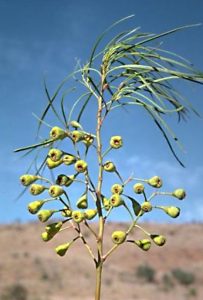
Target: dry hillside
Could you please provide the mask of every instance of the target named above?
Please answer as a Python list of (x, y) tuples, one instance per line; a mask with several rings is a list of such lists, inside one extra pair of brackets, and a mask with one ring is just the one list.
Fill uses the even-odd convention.
[[(153, 224), (143, 224), (152, 233), (161, 233), (167, 237), (167, 244), (163, 247), (152, 246), (149, 252), (144, 252), (132, 244), (122, 245), (108, 261), (104, 269), (102, 300), (159, 300), (185, 300), (190, 299), (203, 300), (203, 224), (161, 225)], [(41, 240), (40, 234), (43, 230), (43, 225), (35, 223), (27, 224), (0, 225), (0, 300), (93, 300), (94, 288), (94, 266), (86, 250), (80, 240), (76, 241), (64, 258), (58, 257), (54, 252), (54, 247), (68, 240), (72, 234), (68, 231), (58, 234), (53, 241), (46, 243)], [(126, 223), (111, 223), (106, 226), (106, 249), (110, 248), (112, 244), (109, 237), (113, 231), (126, 228)], [(84, 228), (84, 236), (92, 242), (92, 237), (88, 231)]]

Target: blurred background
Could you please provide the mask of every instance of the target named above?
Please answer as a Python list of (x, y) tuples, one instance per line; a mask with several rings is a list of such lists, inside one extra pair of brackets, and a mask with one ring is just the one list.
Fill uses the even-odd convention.
[[(0, 164), (0, 182), (2, 187), (0, 201), (0, 252), (0, 284), (2, 299), (26, 299), (32, 295), (34, 300), (51, 299), (66, 299), (58, 292), (64, 289), (67, 294), (69, 285), (74, 285), (70, 279), (68, 287), (65, 282), (68, 276), (62, 275), (64, 266), (69, 267), (69, 259), (74, 263), (70, 272), (82, 272), (84, 280), (84, 296), (78, 297), (76, 282), (69, 299), (91, 299), (92, 289), (88, 284), (88, 278), (92, 279), (91, 268), (83, 256), (75, 263), (73, 254), (65, 263), (56, 261), (55, 255), (50, 252), (50, 246), (42, 244), (40, 240), (41, 225), (35, 224), (36, 217), (29, 214), (27, 210), (27, 204), (34, 199), (26, 192), (20, 199), (15, 200), (22, 191), (22, 187), (19, 182), (19, 177), (25, 173), (31, 161), (29, 155), (21, 159), (21, 154), (15, 154), (12, 150), (35, 142), (38, 121), (35, 116), (40, 117), (47, 103), (43, 83), (44, 77), (51, 94), (53, 94), (60, 82), (73, 71), (77, 62), (83, 65), (87, 61), (96, 38), (110, 25), (121, 18), (134, 14), (134, 17), (122, 23), (112, 30), (104, 41), (108, 42), (118, 32), (140, 26), (142, 32), (160, 33), (179, 26), (203, 22), (203, 2), (199, 0), (176, 1), (150, 0), (107, 1), (37, 0), (0, 0), (0, 123), (2, 130)], [(106, 289), (105, 299), (124, 299), (126, 295), (118, 292), (115, 281), (119, 281), (125, 291), (130, 291), (138, 281), (137, 292), (130, 293), (126, 299), (154, 299), (154, 294), (159, 299), (172, 299), (173, 295), (169, 292), (175, 288), (179, 299), (194, 298), (201, 299), (201, 273), (203, 269), (202, 232), (203, 207), (202, 194), (203, 158), (202, 154), (203, 144), (203, 120), (191, 112), (187, 121), (179, 123), (175, 117), (168, 121), (184, 146), (184, 151), (174, 148), (187, 168), (182, 168), (173, 157), (161, 134), (147, 116), (138, 110), (126, 110), (120, 118), (116, 113), (106, 125), (104, 139), (107, 143), (111, 135), (123, 135), (124, 147), (108, 156), (118, 164), (123, 177), (127, 178), (133, 171), (135, 176), (146, 178), (159, 174), (164, 180), (164, 190), (171, 191), (179, 187), (187, 189), (187, 197), (185, 201), (170, 200), (168, 203), (178, 205), (183, 211), (178, 219), (172, 220), (175, 225), (164, 225), (171, 222), (168, 216), (160, 213), (147, 215), (144, 220), (152, 230), (159, 228), (171, 236), (171, 243), (167, 251), (153, 250), (151, 257), (130, 250), (128, 260), (123, 260), (123, 251), (116, 258), (123, 261), (119, 268), (115, 257), (104, 282)], [(181, 31), (175, 34), (160, 39), (163, 43), (163, 49), (173, 51), (191, 61), (197, 69), (203, 70), (203, 25)], [(203, 113), (202, 85), (183, 83), (176, 84), (178, 89), (193, 105), (202, 117)], [(90, 107), (83, 124), (89, 130), (94, 123), (93, 108)], [(124, 222), (129, 220), (122, 211), (112, 216), (111, 221), (116, 221), (122, 228)], [(44, 125), (39, 138), (44, 139), (48, 137), (50, 128)], [(47, 121), (51, 126), (59, 125), (50, 113)], [(153, 269), (144, 269), (144, 278), (139, 275), (139, 266)], [(77, 188), (72, 190), (72, 196), (78, 198)], [(145, 288), (146, 294), (139, 287), (141, 282)], [(110, 178), (106, 185), (115, 183)], [(109, 233), (115, 224), (109, 224)], [(146, 278), (151, 271), (153, 279)], [(15, 298), (12, 294), (20, 294), (19, 298)], [(28, 275), (31, 270), (33, 282)], [(164, 223), (158, 226), (153, 222)], [(80, 268), (83, 263), (86, 269)], [(82, 253), (78, 246), (78, 254)], [(185, 269), (186, 263), (190, 265)]]

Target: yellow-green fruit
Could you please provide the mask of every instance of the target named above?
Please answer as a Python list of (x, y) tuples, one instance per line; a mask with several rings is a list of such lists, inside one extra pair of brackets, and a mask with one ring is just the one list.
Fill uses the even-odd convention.
[(37, 195), (42, 193), (46, 188), (45, 186), (38, 184), (32, 184), (30, 187), (30, 193), (33, 195)]
[(64, 256), (71, 245), (71, 243), (64, 243), (66, 244), (62, 244), (58, 246), (55, 248), (55, 252), (60, 256)]
[(82, 129), (82, 126), (80, 125), (81, 124), (76, 121), (74, 120), (70, 122), (70, 125), (75, 128), (77, 129), (78, 128)]
[(162, 179), (158, 176), (155, 176), (151, 178), (146, 182), (151, 186), (157, 188), (158, 188), (162, 187), (163, 181), (162, 183)]
[(76, 162), (76, 157), (72, 155), (68, 154), (67, 154), (63, 156), (62, 160), (65, 165), (70, 165)]
[(85, 216), (84, 217), (84, 213), (80, 211), (73, 211), (72, 213), (72, 217), (75, 222), (78, 223), (82, 222), (83, 221)]
[(123, 186), (119, 184), (114, 184), (111, 188), (112, 195), (113, 194), (122, 194), (123, 190)]
[(151, 245), (151, 241), (148, 239), (143, 239), (141, 240), (136, 240), (134, 241), (136, 245), (142, 249), (142, 250), (147, 251), (150, 249)]
[(172, 195), (180, 200), (184, 199), (186, 197), (186, 193), (184, 189), (175, 189), (177, 190), (173, 191)]
[(112, 138), (111, 136), (110, 142), (110, 146), (115, 149), (117, 149), (121, 147), (122, 147), (123, 143), (122, 138), (121, 136), (113, 136)]
[(122, 199), (119, 194), (113, 194), (110, 199), (110, 202), (111, 206), (116, 207), (117, 207), (123, 204), (124, 203)]
[(87, 163), (83, 160), (78, 160), (75, 164), (75, 168), (77, 172), (82, 173), (86, 171), (87, 169)]
[(103, 167), (105, 171), (110, 172), (114, 172), (116, 169), (115, 165), (112, 163), (114, 162), (108, 161), (104, 163)]
[(172, 206), (162, 207), (164, 206), (160, 207), (171, 217), (174, 218), (178, 217), (180, 213), (180, 208)]
[(43, 205), (45, 201), (41, 200), (38, 200), (34, 201), (28, 204), (28, 209), (31, 214), (36, 214), (40, 209)]
[(48, 155), (52, 161), (56, 162), (60, 160), (63, 154), (63, 152), (61, 150), (53, 148), (54, 149), (50, 149), (50, 152), (49, 150)]
[(76, 176), (77, 175), (71, 175), (66, 177), (68, 177), (68, 179), (65, 184), (66, 187), (70, 186), (74, 181)]
[(143, 213), (143, 212), (141, 208), (141, 206), (135, 199), (131, 199), (132, 203), (132, 207), (135, 214), (137, 217), (139, 215), (140, 217)]
[(110, 200), (106, 198), (103, 198), (103, 202), (104, 208), (107, 212), (111, 207)]
[(45, 233), (44, 231), (41, 235), (42, 240), (46, 242), (50, 240), (55, 236), (51, 234), (45, 231)]
[(151, 234), (150, 236), (155, 244), (159, 246), (163, 246), (166, 242), (166, 238), (162, 235), (155, 235)]
[(41, 222), (45, 222), (54, 214), (55, 210), (40, 210), (37, 215), (39, 219)]
[(34, 182), (38, 179), (38, 176), (33, 175), (29, 174), (25, 174), (21, 176), (20, 179), (22, 185), (27, 186), (28, 186)]
[(63, 224), (63, 222), (59, 221), (61, 222), (56, 222), (48, 225), (45, 227), (45, 231), (50, 234), (53, 235), (54, 235), (59, 232), (59, 231), (61, 228)]
[(92, 220), (97, 214), (97, 210), (95, 209), (89, 209), (84, 212), (85, 219), (90, 220)]
[(52, 185), (51, 187), (50, 185), (49, 192), (48, 190), (50, 196), (56, 198), (54, 197), (58, 197), (61, 196), (64, 192), (63, 188), (58, 185)]
[(72, 139), (75, 143), (78, 142), (82, 140), (84, 136), (84, 132), (75, 130), (73, 131), (72, 131), (71, 135)]
[(82, 209), (86, 209), (88, 206), (87, 198), (87, 194), (86, 194), (82, 196), (78, 199), (78, 200), (76, 204), (78, 208)]
[(72, 215), (72, 210), (67, 208), (64, 208), (61, 213), (62, 216), (65, 217), (71, 217)]
[(50, 138), (54, 139), (52, 140), (64, 139), (66, 135), (65, 131), (59, 127), (57, 126), (56, 126), (52, 128), (50, 132)]
[(122, 231), (114, 231), (112, 234), (112, 239), (113, 243), (118, 244), (123, 244), (121, 243), (125, 242), (126, 236), (126, 232)]
[(57, 176), (56, 183), (57, 185), (64, 186), (68, 180), (68, 178), (65, 174), (61, 174)]
[(148, 201), (146, 201), (141, 204), (141, 208), (143, 212), (150, 212), (152, 210), (152, 206), (150, 202)]
[(140, 194), (144, 192), (144, 185), (141, 183), (136, 183), (133, 187), (134, 192), (138, 194)]
[(53, 161), (49, 156), (46, 160), (46, 164), (50, 170), (51, 169), (52, 169), (57, 167), (63, 163), (63, 160), (61, 159), (57, 161)]
[(91, 144), (92, 146), (92, 144), (94, 141), (94, 137), (89, 134), (85, 134), (82, 141), (88, 148)]

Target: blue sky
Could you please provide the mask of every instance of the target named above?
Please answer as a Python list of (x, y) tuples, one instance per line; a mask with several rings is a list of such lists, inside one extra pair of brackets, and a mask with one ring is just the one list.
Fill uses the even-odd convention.
[[(28, 0), (0, 0), (0, 86), (1, 90), (0, 99), (0, 122), (2, 130), (1, 142), (0, 171), (1, 192), (0, 203), (0, 223), (9, 222), (17, 220), (32, 220), (36, 218), (29, 215), (26, 209), (27, 203), (34, 200), (27, 192), (17, 203), (15, 199), (22, 189), (18, 180), (19, 176), (24, 173), (30, 161), (29, 157), (19, 159), (20, 155), (13, 153), (13, 149), (33, 143), (37, 126), (37, 121), (32, 114), (40, 115), (46, 104), (46, 100), (43, 88), (43, 80), (44, 76), (52, 93), (57, 86), (73, 69), (77, 59), (82, 63), (86, 62), (92, 46), (97, 36), (107, 27), (115, 21), (128, 15), (135, 14), (135, 17), (118, 26), (109, 36), (125, 29), (141, 26), (142, 31), (146, 32), (159, 33), (182, 25), (203, 22), (203, 2), (199, 0), (175, 1), (152, 0), (140, 1), (133, 0), (127, 1), (102, 1)], [(121, 116), (115, 113), (105, 127), (106, 133), (104, 139), (108, 140), (111, 135), (119, 134), (123, 135), (125, 147), (109, 156), (117, 162), (124, 177), (128, 177), (133, 170), (138, 177), (147, 177), (155, 175), (161, 175), (166, 183), (166, 190), (172, 190), (176, 187), (184, 187), (187, 191), (188, 196), (184, 202), (178, 202), (173, 200), (167, 201), (182, 208), (182, 214), (178, 221), (202, 221), (203, 217), (202, 185), (203, 169), (203, 160), (202, 156), (203, 144), (202, 134), (203, 130), (203, 119), (191, 114), (187, 123), (178, 124), (176, 119), (172, 117), (171, 126), (181, 139), (185, 147), (185, 152), (176, 151), (186, 165), (185, 169), (181, 168), (173, 157), (157, 129), (145, 115), (138, 111), (127, 111)], [(192, 29), (188, 29), (171, 36), (163, 38), (163, 48), (176, 52), (191, 61), (197, 67), (203, 71), (203, 26)], [(203, 117), (202, 85), (178, 84), (179, 91), (190, 100)], [(146, 220), (169, 221), (167, 216), (153, 214)], [(87, 115), (84, 122), (88, 129), (93, 124), (91, 115)], [(42, 132), (42, 137), (46, 138), (49, 129), (45, 128)], [(50, 116), (49, 121), (51, 125), (55, 125), (55, 120)], [(123, 220), (127, 217), (119, 212), (119, 219)], [(72, 191), (73, 198), (77, 193), (77, 189)]]

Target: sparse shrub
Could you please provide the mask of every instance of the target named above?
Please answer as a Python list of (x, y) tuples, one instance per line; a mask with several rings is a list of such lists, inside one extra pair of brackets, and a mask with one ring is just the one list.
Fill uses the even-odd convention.
[(28, 292), (26, 288), (23, 285), (19, 284), (13, 284), (15, 285), (11, 285), (7, 287), (6, 287), (1, 296), (1, 300), (27, 300), (28, 298)]
[(138, 267), (136, 273), (137, 277), (142, 279), (147, 282), (151, 282), (150, 283), (155, 281), (155, 273), (156, 273), (155, 269), (148, 265), (141, 265), (139, 266)]
[(169, 291), (174, 285), (171, 275), (167, 274), (164, 274), (162, 278), (163, 288), (165, 291)]
[(190, 288), (188, 291), (187, 296), (190, 297), (196, 297), (198, 293), (197, 294), (197, 289), (195, 288)]
[(180, 284), (185, 285), (189, 285), (194, 283), (195, 281), (195, 275), (193, 273), (185, 271), (181, 269), (177, 268), (177, 269), (172, 270), (172, 272), (171, 272), (173, 276)]

